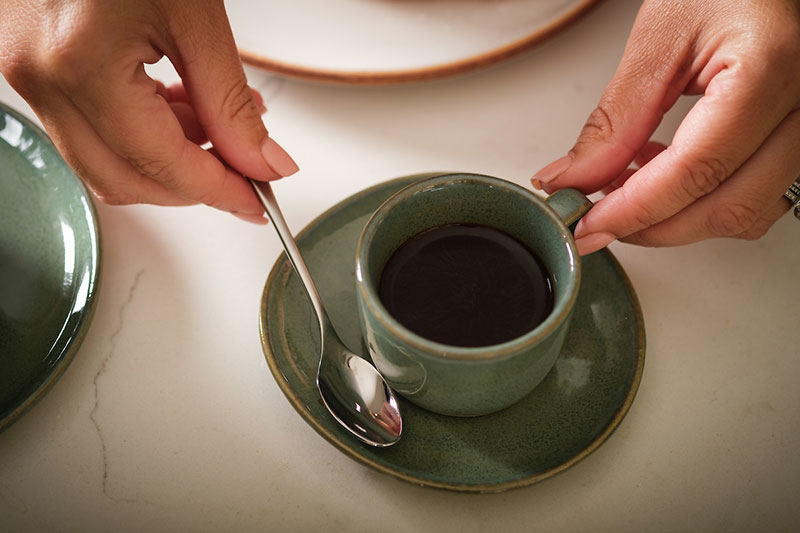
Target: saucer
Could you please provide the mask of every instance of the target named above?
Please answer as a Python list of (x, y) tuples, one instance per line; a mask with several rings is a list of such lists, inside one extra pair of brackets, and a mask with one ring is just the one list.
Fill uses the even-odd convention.
[[(307, 423), (344, 454), (368, 467), (418, 485), (467, 492), (496, 492), (529, 485), (557, 474), (589, 455), (609, 438), (631, 406), (641, 378), (644, 362), (645, 340), (643, 319), (637, 297), (625, 272), (610, 252), (604, 250), (583, 258), (583, 279), (570, 332), (553, 370), (533, 392), (518, 403), (498, 413), (474, 418), (447, 417), (426, 411), (401, 398), (404, 430), (401, 440), (391, 447), (378, 449), (363, 444), (336, 423), (320, 399), (315, 383), (319, 334), (318, 323), (303, 288), (284, 255), (280, 257), (270, 273), (263, 292), (260, 320), (261, 339), (267, 362), (280, 388)], [(353, 195), (321, 215), (297, 236), (297, 242), (336, 329), (346, 344), (364, 353), (357, 310), (354, 271), (357, 239), (369, 216), (390, 195), (413, 181), (430, 175), (416, 175), (385, 182)]]
[(56, 150), (45, 133), (21, 115), (0, 103), (0, 430), (10, 425), (47, 392), (68, 366), (84, 337), (94, 312), (100, 267), (98, 229), (93, 205), (85, 188)]
[(403, 83), (438, 78), (468, 71), (508, 58), (531, 47), (565, 27), (589, 10), (599, 0), (494, 0), (424, 1), (304, 0), (270, 3), (257, 0), (226, 1), (227, 14), (243, 60), (252, 65), (292, 77), (331, 83), (360, 84), (382, 84)]

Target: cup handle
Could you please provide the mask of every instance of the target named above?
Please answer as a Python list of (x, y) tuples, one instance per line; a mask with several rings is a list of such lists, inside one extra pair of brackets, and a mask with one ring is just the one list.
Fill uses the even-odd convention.
[(566, 188), (557, 191), (544, 200), (556, 213), (572, 231), (575, 225), (593, 206), (593, 202), (578, 190), (570, 188)]

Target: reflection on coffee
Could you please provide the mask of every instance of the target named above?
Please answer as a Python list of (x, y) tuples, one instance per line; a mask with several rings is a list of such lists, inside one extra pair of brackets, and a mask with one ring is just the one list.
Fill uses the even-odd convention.
[(454, 224), (432, 228), (410, 238), (390, 257), (380, 279), (379, 296), (390, 314), (408, 329), (427, 339), (454, 346), (473, 347), (493, 345), (514, 339), (534, 329), (549, 315), (553, 308), (553, 289), (550, 277), (538, 258), (523, 244), (503, 231), (480, 225)]

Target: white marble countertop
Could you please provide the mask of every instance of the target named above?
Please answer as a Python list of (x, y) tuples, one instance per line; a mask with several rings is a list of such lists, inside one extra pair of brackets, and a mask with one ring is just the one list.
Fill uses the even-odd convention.
[[(644, 249), (616, 243), (611, 248), (630, 276), (641, 301), (647, 330), (646, 365), (636, 401), (616, 433), (597, 451), (567, 471), (537, 485), (497, 495), (465, 495), (417, 487), (359, 465), (332, 447), (299, 417), (276, 385), (262, 355), (257, 325), (260, 296), (268, 272), (282, 250), (274, 232), (208, 208), (98, 207), (102, 236), (103, 275), (96, 316), (70, 368), (45, 398), (0, 436), (0, 529), (7, 531), (175, 531), (248, 530), (447, 531), (790, 530), (800, 524), (800, 355), (797, 288), (800, 269), (800, 222), (787, 215), (760, 241), (715, 240), (676, 249)], [(302, 171), (274, 188), (291, 227), (297, 231), (334, 203), (378, 181), (427, 170), (455, 169), (497, 175), (528, 187), (531, 173), (569, 148), (617, 64), (639, 2), (618, 0), (604, 2), (575, 24), (525, 55), (470, 75), (413, 86), (374, 88), (337, 87), (287, 80), (249, 69), (249, 80), (266, 96), (268, 128), (298, 161)], [(658, 138), (666, 142), (692, 101), (681, 101), (659, 130)], [(25, 103), (0, 79), (0, 99), (33, 117)]]

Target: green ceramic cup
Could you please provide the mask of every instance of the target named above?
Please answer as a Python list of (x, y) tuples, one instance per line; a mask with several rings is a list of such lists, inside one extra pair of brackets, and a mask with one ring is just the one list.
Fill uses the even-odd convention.
[[(513, 404), (527, 395), (543, 380), (557, 359), (568, 329), (580, 283), (580, 261), (570, 229), (593, 205), (584, 195), (573, 189), (560, 190), (544, 201), (528, 190), (502, 179), (474, 174), (447, 174), (416, 182), (396, 193), (378, 208), (366, 225), (358, 243), (356, 263), (356, 289), (363, 337), (374, 363), (394, 390), (420, 407), (442, 414), (456, 416), (475, 416), (495, 412)], [(506, 232), (524, 244), (538, 256), (551, 275), (554, 287), (554, 309), (540, 325), (520, 337), (501, 344), (476, 348), (445, 345), (419, 336), (402, 325), (386, 310), (379, 297), (378, 288), (382, 271), (393, 252), (411, 237), (430, 228), (454, 223), (486, 225)]]

